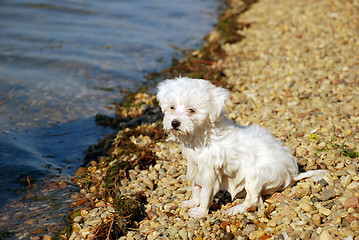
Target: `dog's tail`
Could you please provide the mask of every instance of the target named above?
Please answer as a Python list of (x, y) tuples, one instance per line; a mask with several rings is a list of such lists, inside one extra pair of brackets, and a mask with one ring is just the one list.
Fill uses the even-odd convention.
[(324, 177), (325, 174), (329, 174), (329, 171), (325, 170), (313, 170), (305, 172), (299, 174), (293, 178), (293, 180), (298, 181), (305, 178), (310, 178), (314, 181), (316, 182), (320, 180)]

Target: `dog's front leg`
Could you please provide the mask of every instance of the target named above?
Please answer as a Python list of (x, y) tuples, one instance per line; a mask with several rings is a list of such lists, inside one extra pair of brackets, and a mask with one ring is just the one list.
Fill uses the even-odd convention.
[(200, 194), (200, 206), (198, 207), (191, 208), (188, 213), (190, 217), (199, 218), (204, 217), (208, 212), (213, 196), (213, 186), (210, 186), (212, 185), (206, 183), (202, 186)]
[(194, 183), (192, 185), (192, 198), (193, 199), (182, 202), (182, 206), (185, 207), (193, 208), (198, 206), (199, 204), (200, 206), (200, 201), (201, 195), (200, 197), (201, 191), (201, 187), (198, 185)]

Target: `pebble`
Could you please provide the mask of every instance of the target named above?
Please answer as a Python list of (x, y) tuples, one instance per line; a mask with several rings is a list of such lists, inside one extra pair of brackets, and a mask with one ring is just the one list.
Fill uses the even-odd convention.
[(183, 240), (187, 240), (188, 238), (188, 233), (186, 229), (184, 228), (182, 228), (178, 233), (179, 237)]
[(320, 235), (319, 240), (331, 240), (332, 238), (328, 231), (326, 230), (324, 230)]
[(344, 207), (347, 208), (351, 208), (349, 207), (356, 208), (359, 206), (359, 197), (358, 197), (354, 195), (349, 197), (345, 200)]
[(245, 226), (242, 232), (243, 232), (244, 235), (248, 235), (252, 232), (253, 232), (257, 229), (255, 225), (253, 224), (249, 224)]
[(143, 183), (151, 190), (155, 189), (154, 188), (154, 184), (149, 178), (145, 177), (143, 179)]
[(78, 223), (79, 222), (84, 218), (81, 216), (76, 216), (73, 220), (73, 221)]
[(320, 214), (314, 214), (312, 218), (313, 222), (315, 225), (316, 226), (320, 226), (321, 225), (322, 217), (321, 218)]
[(232, 240), (234, 238), (234, 234), (230, 232), (226, 232), (222, 238), (220, 239), (223, 240)]
[(321, 194), (321, 200), (326, 201), (336, 196), (336, 193), (331, 189), (324, 189)]
[(249, 234), (249, 239), (259, 239), (265, 236), (265, 232), (262, 230), (256, 230), (258, 231), (254, 231)]
[(325, 208), (321, 208), (319, 209), (319, 213), (320, 213), (324, 215), (328, 216), (333, 212), (329, 209)]
[(313, 211), (313, 207), (308, 203), (304, 202), (302, 203), (300, 203), (299, 206), (301, 208), (306, 212), (310, 212)]

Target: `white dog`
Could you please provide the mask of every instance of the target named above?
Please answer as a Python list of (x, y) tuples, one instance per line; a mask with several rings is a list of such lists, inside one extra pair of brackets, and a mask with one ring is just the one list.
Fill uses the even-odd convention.
[(187, 179), (193, 182), (193, 198), (181, 204), (190, 208), (189, 215), (196, 218), (202, 217), (207, 214), (214, 195), (220, 190), (227, 190), (233, 198), (240, 192), (245, 191), (246, 195), (244, 202), (229, 209), (226, 214), (232, 215), (242, 213), (252, 206), (263, 202), (261, 195), (269, 194), (282, 189), (301, 179), (310, 177), (315, 181), (320, 180), (327, 171), (323, 170), (318, 170), (299, 173), (297, 163), (285, 147), (263, 128), (256, 125), (245, 127), (236, 126), (223, 116), (222, 111), (229, 94), (227, 90), (213, 85), (209, 81), (182, 77), (177, 79), (169, 80), (159, 83), (157, 97), (164, 116), (163, 124), (165, 129), (177, 137), (183, 143), (183, 153), (188, 162), (187, 171)]

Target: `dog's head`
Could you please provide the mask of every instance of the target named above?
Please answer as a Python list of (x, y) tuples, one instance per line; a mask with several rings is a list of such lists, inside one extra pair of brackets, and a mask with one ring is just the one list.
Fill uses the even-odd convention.
[(158, 84), (158, 90), (157, 97), (164, 116), (163, 124), (165, 130), (170, 131), (176, 136), (183, 135), (192, 135), (196, 129), (205, 127), (217, 120), (220, 115), (229, 94), (227, 89), (217, 87), (208, 81), (199, 79), (192, 79), (184, 77), (174, 79), (166, 80)]

